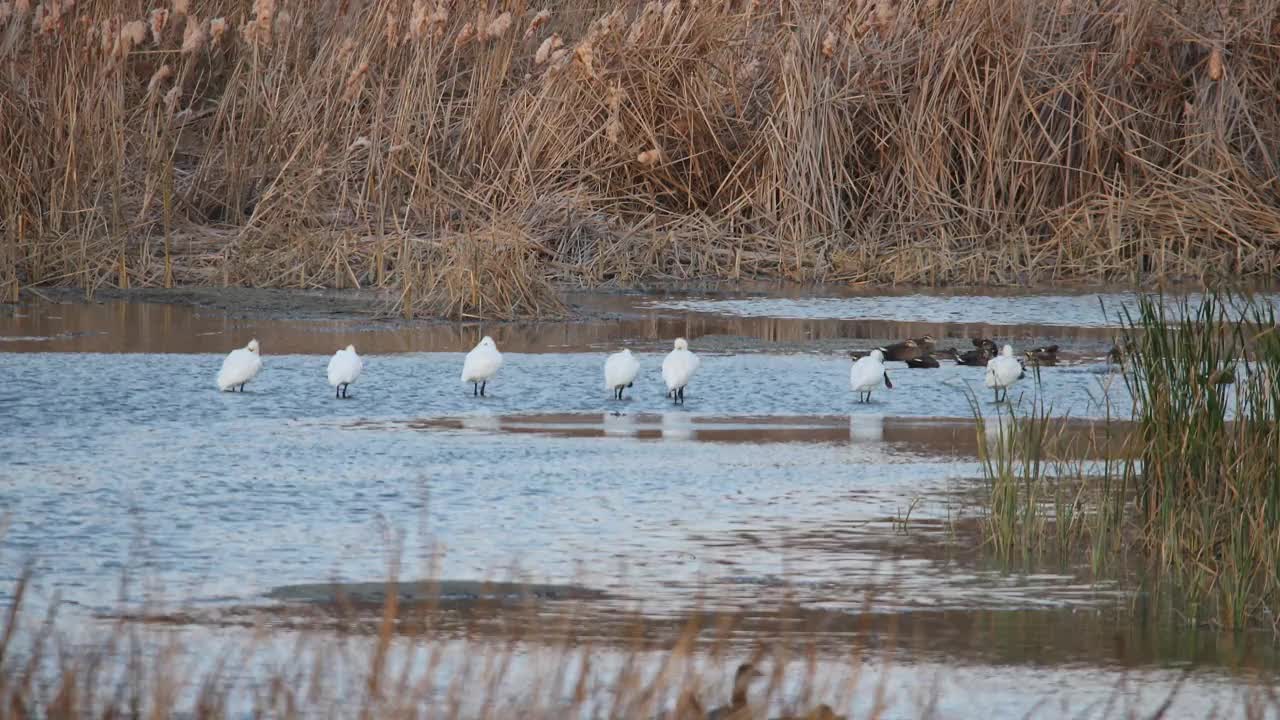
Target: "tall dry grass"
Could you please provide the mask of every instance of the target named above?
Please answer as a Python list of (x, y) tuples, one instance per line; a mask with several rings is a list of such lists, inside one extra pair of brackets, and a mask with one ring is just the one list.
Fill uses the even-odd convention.
[(959, 0), (552, 2), (457, 3), (452, 0), (212, 0), (205, 2), (0, 2), (0, 207), (5, 245), (0, 261), (0, 295), (12, 299), (21, 284), (76, 284), (84, 287), (242, 284), (290, 287), (386, 287), (404, 313), (531, 315), (557, 311), (554, 282), (598, 284), (650, 278), (765, 277), (800, 281), (999, 284), (1078, 279), (1273, 275), (1280, 262), (1280, 74), (1280, 0), (1214, 1)]

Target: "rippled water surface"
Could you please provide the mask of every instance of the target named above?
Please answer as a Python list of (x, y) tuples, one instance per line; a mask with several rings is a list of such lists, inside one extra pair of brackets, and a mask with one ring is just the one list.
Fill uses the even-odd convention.
[[(8, 599), (24, 558), (36, 561), (36, 597), (47, 602), (56, 594), (85, 613), (111, 612), (124, 570), (183, 606), (212, 608), (256, 603), (280, 585), (383, 578), (393, 555), (405, 558), (402, 575), (572, 583), (607, 592), (604, 610), (641, 607), (652, 617), (679, 617), (694, 606), (736, 609), (784, 599), (853, 619), (872, 601), (884, 622), (938, 642), (910, 644), (906, 655), (931, 662), (1008, 663), (1030, 679), (1037, 663), (1091, 665), (1117, 661), (1113, 626), (1099, 619), (1127, 597), (1118, 585), (1063, 566), (1008, 572), (975, 554), (981, 483), (973, 411), (998, 415), (978, 370), (945, 362), (939, 370), (912, 370), (890, 363), (895, 388), (860, 406), (849, 389), (845, 346), (776, 347), (777, 338), (893, 336), (895, 324), (859, 329), (794, 324), (787, 316), (883, 315), (886, 323), (927, 321), (939, 333), (965, 338), (968, 323), (1033, 323), (1035, 335), (1061, 339), (1067, 361), (1019, 384), (1013, 395), (1024, 409), (1036, 393), (1058, 412), (1083, 420), (1128, 412), (1124, 384), (1096, 358), (1099, 336), (1080, 337), (1097, 297), (1065, 296), (1045, 299), (895, 299), (761, 300), (661, 301), (663, 311), (592, 330), (526, 327), (484, 399), (459, 382), (462, 353), (480, 329), (451, 327), (452, 340), (414, 330), (325, 323), (294, 329), (286, 342), (263, 335), (265, 371), (241, 393), (219, 393), (212, 383), (227, 345), (242, 345), (243, 321), (186, 315), (182, 311), (90, 306), (105, 317), (86, 321), (74, 305), (21, 307), (0, 350), (0, 368), (8, 389), (0, 416), (0, 505), (9, 525), (0, 538), (0, 600)], [(1231, 688), (1230, 653), (1216, 637), (1195, 632), (1128, 628), (1121, 632), (1153, 669), (1167, 662), (1209, 667), (1204, 687)], [(704, 361), (681, 407), (665, 399), (659, 373), (662, 354), (674, 334), (689, 334)], [(349, 400), (336, 400), (324, 379), (325, 349), (352, 339), (371, 350)], [(602, 383), (603, 347), (637, 347), (643, 370), (625, 401), (613, 401)], [(30, 337), (54, 337), (50, 316), (98, 339), (92, 353)], [(1029, 710), (1035, 695), (1033, 684), (1005, 689), (1001, 707)], [(1084, 682), (1103, 695), (1116, 677), (1100, 668)], [(769, 323), (733, 324), (722, 313), (765, 316)], [(423, 343), (449, 352), (393, 352)], [(991, 683), (991, 670), (967, 671)], [(487, 330), (502, 339), (510, 325)]]
[[(867, 319), (933, 323), (980, 324), (995, 326), (1031, 325), (1084, 328), (1117, 327), (1126, 319), (1126, 312), (1136, 315), (1139, 294), (1135, 292), (1077, 292), (1069, 294), (1013, 291), (994, 294), (972, 293), (906, 293), (887, 295), (824, 297), (698, 297), (652, 300), (646, 304), (651, 307), (746, 317), (766, 317), (796, 319)], [(1181, 301), (1197, 306), (1205, 296), (1196, 292), (1173, 292), (1164, 298), (1166, 307), (1172, 315)], [(1280, 296), (1263, 293), (1257, 297), (1274, 308)]]

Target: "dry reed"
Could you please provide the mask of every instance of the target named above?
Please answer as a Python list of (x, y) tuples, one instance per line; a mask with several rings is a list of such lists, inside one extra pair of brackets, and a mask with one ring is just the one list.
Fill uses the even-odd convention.
[[(213, 0), (200, 8), (208, 30), (180, 3), (150, 9), (126, 0), (77, 4), (6, 4), (0, 32), (0, 176), (7, 178), (0, 296), (14, 297), (20, 284), (111, 286), (246, 284), (303, 288), (342, 282), (407, 296), (426, 270), (414, 242), (482, 235), (496, 222), (520, 225), (528, 211), (549, 197), (574, 196), (587, 217), (609, 218), (593, 252), (561, 257), (552, 238), (577, 233), (578, 228), (539, 226), (536, 259), (505, 270), (533, 273), (503, 284), (752, 277), (851, 283), (1016, 284), (1058, 281), (1273, 276), (1280, 263), (1280, 80), (1280, 0), (1231, 5), (1120, 0), (1101, 6), (1048, 0), (929, 2), (680, 3), (675, 0), (609, 7), (567, 0), (541, 8), (502, 3), (478, 14), (420, 0), (338, 4), (326, 12), (287, 11), (270, 0)], [(149, 103), (149, 81), (168, 66), (180, 104)], [(416, 314), (477, 306), (467, 299), (408, 305)], [(368, 247), (335, 261), (336, 239), (354, 237)], [(506, 308), (500, 315), (554, 312), (552, 303)], [(487, 315), (507, 303), (498, 290), (482, 303)], [(356, 138), (368, 138), (368, 149), (349, 153)]]

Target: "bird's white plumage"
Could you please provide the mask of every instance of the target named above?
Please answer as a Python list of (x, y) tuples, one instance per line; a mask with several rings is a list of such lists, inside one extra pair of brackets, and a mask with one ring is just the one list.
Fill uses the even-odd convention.
[(248, 343), (246, 347), (234, 350), (227, 355), (217, 376), (217, 385), (220, 391), (231, 390), (253, 379), (262, 370), (262, 362), (259, 351), (259, 343), (254, 339)]
[(329, 384), (334, 387), (355, 382), (363, 370), (363, 361), (358, 355), (353, 345), (349, 345), (344, 349), (338, 350), (332, 357), (328, 365), (327, 374)]
[(631, 385), (639, 370), (639, 361), (634, 356), (629, 349), (624, 349), (619, 352), (609, 355), (606, 361), (604, 369), (605, 385), (606, 389), (614, 389)]
[(877, 349), (854, 362), (850, 371), (850, 385), (852, 390), (859, 392), (869, 392), (879, 388), (884, 381), (885, 367), (883, 360), (883, 352)]
[(463, 369), (461, 375), (461, 381), (465, 383), (478, 383), (487, 381), (495, 374), (502, 364), (502, 355), (498, 350), (494, 342), (489, 336), (485, 336), (465, 357)]
[(662, 366), (662, 376), (668, 391), (677, 390), (686, 386), (699, 366), (700, 360), (696, 355), (689, 351), (687, 342), (681, 338), (674, 341), (674, 348), (664, 359)]
[(999, 389), (1006, 389), (1023, 376), (1023, 368), (1014, 355), (1011, 345), (1004, 345), (1000, 355), (988, 361), (985, 379), (985, 383), (988, 388)]

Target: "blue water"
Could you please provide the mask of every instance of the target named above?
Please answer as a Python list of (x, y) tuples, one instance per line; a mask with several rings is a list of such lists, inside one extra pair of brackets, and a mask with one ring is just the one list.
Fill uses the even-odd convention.
[[(458, 380), (461, 354), (419, 354), (370, 357), (348, 400), (335, 400), (324, 379), (325, 357), (266, 356), (264, 372), (241, 393), (220, 393), (212, 386), (220, 355), (0, 354), (0, 367), (11, 393), (0, 419), (0, 501), (11, 523), (0, 544), (5, 580), (15, 576), (20, 558), (33, 557), (66, 598), (98, 609), (111, 605), (122, 568), (132, 567), (172, 598), (247, 598), (282, 583), (383, 577), (398, 546), (422, 574), (435, 554), (445, 577), (489, 578), (518, 568), (537, 580), (596, 582), (638, 596), (669, 594), (670, 583), (729, 577), (737, 595), (755, 592), (740, 581), (783, 575), (800, 582), (828, 577), (830, 567), (848, 566), (851, 582), (886, 558), (845, 548), (787, 555), (783, 538), (834, 521), (885, 520), (922, 495), (944, 494), (980, 474), (973, 462), (921, 455), (915, 447), (881, 441), (885, 416), (970, 417), (966, 387), (972, 385), (991, 412), (979, 369), (891, 370), (896, 388), (859, 407), (847, 387), (848, 359), (810, 355), (706, 356), (681, 408), (671, 407), (658, 378), (659, 356), (641, 356), (642, 374), (624, 402), (613, 401), (600, 376), (603, 355), (510, 354), (484, 399)], [(705, 442), (709, 418), (732, 430), (734, 418), (816, 416), (851, 427), (836, 443), (793, 427), (788, 442)], [(1045, 369), (1044, 396), (1076, 416), (1098, 414), (1099, 383), (1110, 377), (1079, 366)], [(498, 430), (505, 415), (554, 412), (599, 425), (603, 437), (550, 437)], [(740, 529), (776, 535), (776, 547), (730, 548), (722, 542)], [(947, 514), (941, 500), (918, 509), (916, 517)], [(960, 597), (930, 573), (943, 604)], [(655, 428), (660, 444), (637, 438), (636, 424)], [(963, 577), (964, 594), (991, 595)], [(456, 418), (457, 430), (430, 426), (440, 418)]]

